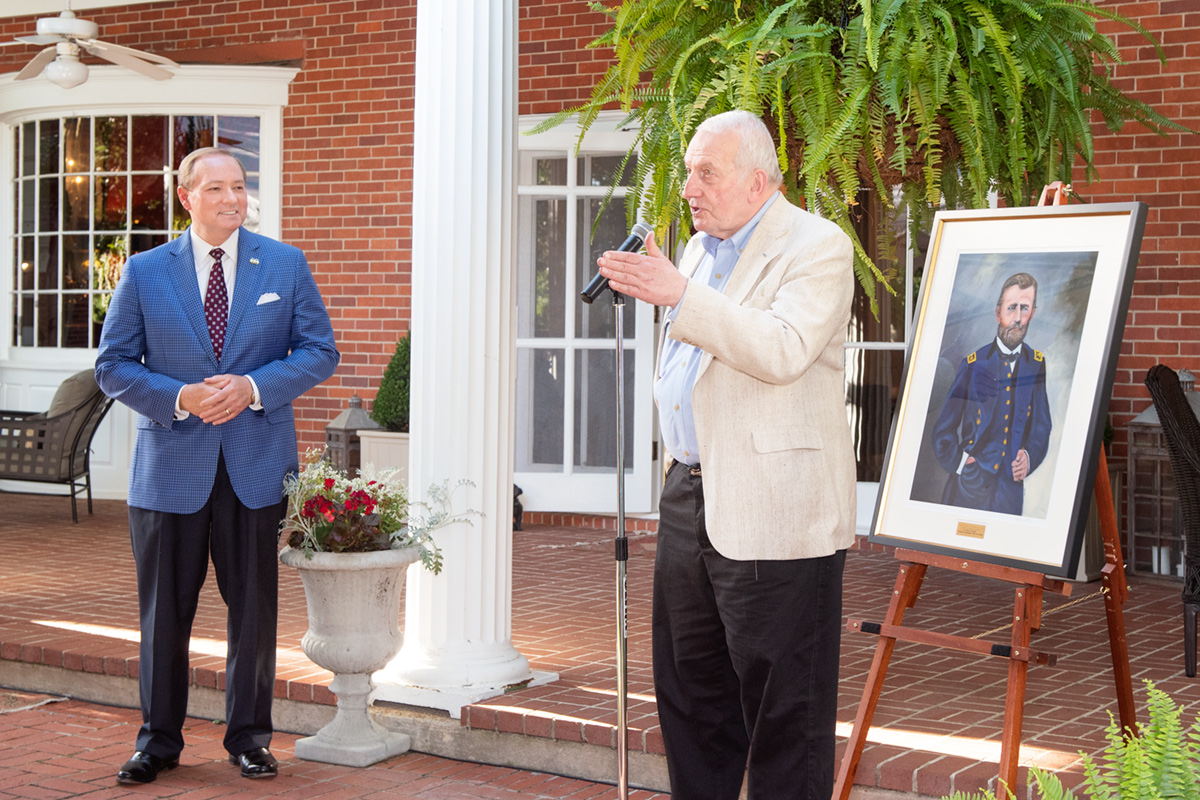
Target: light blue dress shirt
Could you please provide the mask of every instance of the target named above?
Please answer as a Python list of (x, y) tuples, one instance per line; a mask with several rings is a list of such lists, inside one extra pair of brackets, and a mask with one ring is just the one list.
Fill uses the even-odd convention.
[[(666, 314), (667, 336), (660, 356), (659, 375), (654, 390), (664, 448), (673, 459), (692, 466), (699, 464), (699, 448), (692, 407), (692, 396), (702, 352), (700, 348), (669, 338), (669, 330), (679, 309), (677, 305)], [(779, 195), (776, 191), (764, 204), (750, 221), (728, 239), (722, 240), (704, 233), (697, 233), (705, 253), (689, 281), (701, 281), (718, 291), (723, 291), (736, 264), (763, 215)]]

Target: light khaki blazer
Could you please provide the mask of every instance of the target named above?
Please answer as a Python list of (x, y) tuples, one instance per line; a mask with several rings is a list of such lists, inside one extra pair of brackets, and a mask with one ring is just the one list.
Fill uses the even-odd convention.
[[(856, 470), (845, 400), (843, 345), (849, 320), (854, 283), (851, 240), (836, 225), (803, 210), (778, 197), (757, 226), (722, 293), (699, 282), (690, 282), (666, 335), (704, 350), (692, 398), (704, 483), (706, 527), (712, 544), (722, 555), (735, 560), (768, 560), (821, 557), (850, 546), (855, 538)], [(690, 241), (680, 262), (681, 272), (690, 277), (704, 254), (697, 235)]]

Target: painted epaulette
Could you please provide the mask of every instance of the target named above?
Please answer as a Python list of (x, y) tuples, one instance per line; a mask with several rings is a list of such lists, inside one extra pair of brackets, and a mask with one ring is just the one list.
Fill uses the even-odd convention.
[(968, 364), (972, 364), (976, 361), (977, 357), (977, 352), (972, 352), (968, 355), (966, 360)]
[(1044, 356), (1041, 351), (1034, 349), (1034, 357), (1035, 361), (1042, 362), (1044, 361)]

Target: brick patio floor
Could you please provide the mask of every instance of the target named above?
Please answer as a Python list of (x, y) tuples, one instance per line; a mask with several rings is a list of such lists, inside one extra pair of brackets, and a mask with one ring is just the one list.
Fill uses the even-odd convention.
[[(465, 708), (460, 724), (468, 728), (610, 748), (615, 745), (614, 608), (615, 567), (612, 558), (612, 532), (588, 527), (532, 526), (514, 535), (513, 642), (535, 669), (560, 673), (558, 682), (518, 691)], [(97, 502), (95, 515), (71, 526), (65, 500), (0, 494), (0, 658), (116, 676), (136, 676), (137, 599), (123, 503)], [(1006, 662), (904, 643), (897, 645), (856, 784), (935, 797), (957, 790), (971, 791), (995, 781), (1004, 711)], [(1098, 596), (1076, 603), (1047, 594), (1042, 630), (1032, 640), (1035, 648), (1058, 656), (1058, 666), (1030, 669), (1021, 762), (1055, 769), (1069, 786), (1082, 782), (1079, 752), (1098, 753), (1105, 745), (1103, 729), (1116, 706), (1102, 600)], [(1143, 679), (1151, 679), (1180, 703), (1189, 722), (1200, 710), (1200, 683), (1183, 677), (1180, 584), (1134, 575), (1125, 610), (1139, 718), (1146, 721)], [(649, 599), (655, 538), (651, 532), (630, 533), (629, 590), (629, 750), (662, 753), (650, 672)], [(917, 605), (905, 617), (906, 626), (973, 636), (1006, 624), (1012, 608), (1012, 587), (973, 576), (930, 569)], [(286, 568), (281, 570), (280, 644), (277, 695), (305, 702), (334, 703), (326, 684), (331, 676), (308, 662), (298, 644), (307, 624), (299, 577)], [(882, 621), (896, 575), (896, 560), (886, 553), (851, 551), (847, 561), (844, 606), (846, 616)], [(207, 687), (223, 686), (224, 615), (214, 580), (208, 581), (193, 635), (194, 684)], [(855, 713), (877, 639), (849, 632), (843, 636), (839, 714), (844, 738)], [(132, 716), (127, 731), (104, 761), (107, 775), (133, 739)], [(1085, 598), (1100, 588), (1096, 583), (1077, 585), (1072, 601)], [(303, 772), (331, 769), (304, 764)], [(1006, 642), (1003, 630), (988, 640)]]
[[(165, 772), (150, 786), (118, 786), (113, 779), (116, 768), (130, 753), (130, 733), (140, 722), (140, 712), (74, 701), (46, 702), (48, 698), (23, 693), (0, 692), (0, 798), (93, 798), (146, 797), (210, 800), (227, 797), (252, 798), (291, 798), (419, 800), (580, 800), (612, 796), (613, 786), (559, 776), (459, 761), (410, 752), (367, 770), (304, 761), (293, 757), (294, 735), (278, 733), (271, 747), (282, 764), (278, 778), (247, 781), (228, 763), (222, 746), (223, 726), (210, 721), (190, 720), (185, 732), (189, 744), (178, 769)], [(665, 796), (635, 789), (630, 792), (631, 800), (651, 800)]]

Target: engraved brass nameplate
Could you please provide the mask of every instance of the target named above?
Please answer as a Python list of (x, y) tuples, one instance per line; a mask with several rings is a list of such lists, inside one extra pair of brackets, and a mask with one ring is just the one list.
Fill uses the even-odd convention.
[(980, 524), (961, 522), (957, 525), (956, 535), (979, 539), (984, 539), (985, 526)]

